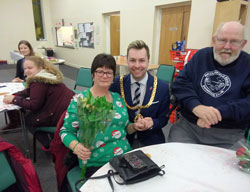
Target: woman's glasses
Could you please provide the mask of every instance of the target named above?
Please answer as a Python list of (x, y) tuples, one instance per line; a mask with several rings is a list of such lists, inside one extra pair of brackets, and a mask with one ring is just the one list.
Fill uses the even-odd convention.
[(105, 73), (108, 78), (114, 77), (113, 76), (113, 72), (105, 72), (101, 70), (96, 70), (95, 72), (97, 76), (102, 77), (104, 76)]

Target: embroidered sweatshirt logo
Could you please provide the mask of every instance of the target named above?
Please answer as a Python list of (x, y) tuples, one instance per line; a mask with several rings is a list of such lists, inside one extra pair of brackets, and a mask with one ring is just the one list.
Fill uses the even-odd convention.
[(200, 84), (203, 90), (210, 95), (215, 98), (217, 98), (221, 96), (228, 91), (228, 90), (231, 86), (231, 82), (230, 77), (216, 70), (213, 71), (210, 71), (205, 73), (202, 78)]

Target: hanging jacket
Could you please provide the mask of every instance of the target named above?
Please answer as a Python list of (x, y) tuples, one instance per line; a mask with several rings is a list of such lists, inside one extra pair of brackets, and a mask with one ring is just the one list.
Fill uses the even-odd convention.
[(0, 137), (0, 151), (6, 151), (10, 159), (10, 163), (14, 173), (17, 181), (20, 185), (21, 189), (17, 191), (32, 192), (42, 192), (42, 190), (40, 182), (31, 160), (24, 157), (24, 156), (19, 149), (15, 146), (9, 143), (4, 141), (4, 139)]

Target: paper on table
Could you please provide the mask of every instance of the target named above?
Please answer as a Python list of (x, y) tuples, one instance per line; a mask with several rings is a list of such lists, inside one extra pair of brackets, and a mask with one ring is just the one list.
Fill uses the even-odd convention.
[(10, 52), (10, 57), (15, 61), (17, 61), (25, 57), (21, 54), (17, 52), (13, 51)]
[[(9, 110), (19, 109), (20, 107), (16, 105), (10, 104), (4, 104), (3, 101), (4, 95), (8, 94), (12, 94), (16, 92), (20, 91), (24, 89), (24, 85), (21, 83), (0, 83), (0, 111)], [(2, 86), (4, 87), (1, 87)]]

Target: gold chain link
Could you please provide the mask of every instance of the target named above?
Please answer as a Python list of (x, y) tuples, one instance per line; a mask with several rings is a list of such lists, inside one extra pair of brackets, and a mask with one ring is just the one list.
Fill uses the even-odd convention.
[(121, 95), (124, 100), (127, 107), (128, 108), (132, 110), (143, 109), (147, 108), (151, 106), (154, 100), (156, 92), (157, 86), (157, 78), (158, 77), (154, 76), (154, 85), (151, 97), (148, 103), (149, 104), (139, 106), (135, 106), (133, 107), (129, 105), (128, 104), (125, 98), (124, 90), (123, 79), (124, 75), (120, 76), (120, 83)]

